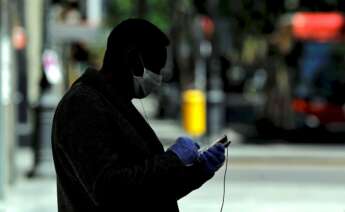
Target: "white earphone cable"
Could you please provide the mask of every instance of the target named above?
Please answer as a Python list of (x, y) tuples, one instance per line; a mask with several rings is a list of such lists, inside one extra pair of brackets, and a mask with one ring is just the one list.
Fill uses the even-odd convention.
[(223, 210), (224, 205), (225, 201), (226, 191), (226, 178), (227, 174), (228, 162), (228, 148), (226, 148), (226, 156), (225, 160), (226, 160), (225, 164), (225, 168), (223, 180), (223, 191), (222, 200), (220, 212), (224, 211)]

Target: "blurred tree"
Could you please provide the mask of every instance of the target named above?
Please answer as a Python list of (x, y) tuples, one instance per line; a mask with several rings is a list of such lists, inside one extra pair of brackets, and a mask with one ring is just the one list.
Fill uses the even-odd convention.
[(166, 32), (169, 31), (172, 23), (170, 17), (170, 11), (171, 9), (169, 5), (170, 4), (169, 1), (153, 0), (146, 0), (148, 5), (148, 12), (146, 18), (150, 21), (155, 24), (161, 29)]
[(136, 10), (137, 9), (136, 13), (138, 17), (145, 18), (146, 14), (147, 14), (148, 8), (147, 0), (137, 0), (137, 6)]
[(125, 1), (119, 0), (110, 0), (106, 2), (107, 13), (106, 24), (107, 26), (112, 27), (121, 21), (128, 18), (135, 17), (145, 18), (155, 24), (164, 31), (169, 31), (171, 24), (170, 18), (171, 10), (170, 5), (170, 1), (150, 0), (129, 0)]
[(107, 26), (112, 27), (118, 23), (122, 20), (129, 17), (133, 16), (134, 6), (136, 1), (134, 0), (120, 1), (122, 0), (109, 0), (105, 2), (105, 8), (107, 8), (107, 12), (106, 23)]

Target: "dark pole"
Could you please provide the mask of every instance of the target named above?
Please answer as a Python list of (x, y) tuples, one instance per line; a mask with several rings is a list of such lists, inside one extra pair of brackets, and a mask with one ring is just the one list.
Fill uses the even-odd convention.
[(208, 0), (208, 6), (210, 15), (214, 22), (215, 26), (215, 30), (214, 35), (212, 39), (212, 52), (211, 57), (209, 63), (209, 77), (207, 97), (208, 103), (208, 131), (210, 136), (217, 136), (221, 131), (224, 127), (224, 122), (225, 108), (224, 104), (225, 96), (223, 89), (223, 85), (221, 77), (220, 50), (219, 52), (218, 33), (219, 33), (218, 22), (218, 0)]
[(137, 3), (137, 13), (136, 15), (141, 18), (145, 18), (146, 14), (147, 14), (148, 8), (147, 0), (138, 0)]
[[(26, 49), (26, 45), (21, 48), (17, 48), (15, 54), (16, 52), (17, 68), (17, 88), (20, 94), (20, 101), (18, 105), (18, 120), (19, 124), (18, 135), (19, 143), (24, 144), (28, 143), (28, 132), (27, 128), (28, 124), (28, 112), (27, 107), (28, 109), (27, 80), (27, 70)], [(25, 2), (22, 0), (16, 0), (16, 5), (17, 13), (16, 11), (17, 19), (17, 23), (15, 23), (17, 27), (25, 29), (25, 20), (24, 22), (25, 12), (24, 8)]]

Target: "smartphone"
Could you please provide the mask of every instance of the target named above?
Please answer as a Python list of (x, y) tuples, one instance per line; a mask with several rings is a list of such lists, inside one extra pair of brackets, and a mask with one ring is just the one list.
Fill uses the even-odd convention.
[(226, 149), (231, 143), (230, 139), (229, 141), (226, 134), (225, 136), (224, 134), (224, 136), (218, 139), (210, 145), (208, 146), (206, 146), (199, 150), (201, 152), (205, 151), (206, 150), (212, 146), (218, 143), (219, 143), (223, 144)]
[(219, 143), (223, 144), (226, 148), (232, 143), (230, 142), (232, 141), (228, 140), (227, 135), (224, 135), (224, 136), (217, 140), (215, 143)]

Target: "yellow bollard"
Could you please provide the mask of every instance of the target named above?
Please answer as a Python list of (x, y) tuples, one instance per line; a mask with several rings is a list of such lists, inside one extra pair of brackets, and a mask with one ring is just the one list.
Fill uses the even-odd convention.
[(183, 125), (186, 132), (190, 135), (194, 137), (198, 137), (204, 134), (206, 130), (206, 98), (204, 93), (200, 90), (194, 89), (190, 89), (192, 90), (187, 90), (183, 92), (182, 111)]

